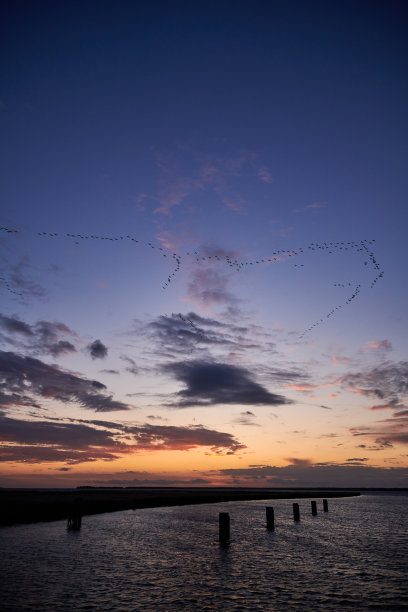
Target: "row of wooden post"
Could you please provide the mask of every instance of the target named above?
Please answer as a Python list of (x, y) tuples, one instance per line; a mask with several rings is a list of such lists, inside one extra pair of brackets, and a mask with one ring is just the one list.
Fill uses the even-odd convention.
[[(230, 537), (230, 520), (229, 513), (225, 512), (221, 512), (219, 515), (219, 542), (225, 543), (229, 541)], [(266, 507), (266, 526), (268, 530), (274, 530), (274, 507)], [(293, 503), (293, 515), (294, 521), (300, 521), (300, 512), (298, 503)], [(311, 511), (313, 516), (317, 515), (317, 505), (316, 501), (311, 501)], [(324, 512), (328, 512), (328, 503), (327, 499), (323, 499), (323, 508)]]

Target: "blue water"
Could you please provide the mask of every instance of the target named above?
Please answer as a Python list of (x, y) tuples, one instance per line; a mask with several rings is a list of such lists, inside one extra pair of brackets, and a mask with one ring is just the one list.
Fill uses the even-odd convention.
[[(84, 517), (81, 531), (67, 531), (65, 521), (0, 528), (0, 607), (3, 612), (94, 610), (99, 612), (147, 610), (151, 612), (181, 610), (208, 611), (232, 611), (257, 610), (290, 611), (397, 610), (408, 610), (408, 495), (365, 495), (357, 498), (329, 499), (329, 513), (322, 512), (322, 502), (318, 501), (318, 516), (311, 516), (309, 500), (298, 500), (302, 518), (298, 524), (293, 521), (292, 500), (236, 502), (130, 511)], [(229, 512), (231, 519), (231, 542), (227, 547), (218, 544), (218, 515), (220, 511)], [(265, 528), (265, 505), (272, 505), (275, 510), (275, 530), (269, 533)]]

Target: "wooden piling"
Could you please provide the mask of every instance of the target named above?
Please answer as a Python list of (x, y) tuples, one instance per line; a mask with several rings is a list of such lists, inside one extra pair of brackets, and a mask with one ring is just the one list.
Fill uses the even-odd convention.
[(323, 499), (323, 508), (324, 512), (328, 512), (328, 501), (327, 499)]
[(228, 543), (230, 538), (230, 520), (229, 513), (225, 512), (219, 512), (219, 539), (220, 543)]
[(311, 501), (311, 507), (312, 515), (316, 516), (317, 514), (317, 505), (316, 501)]
[(71, 530), (77, 530), (81, 528), (82, 516), (78, 515), (80, 516), (69, 516), (68, 519), (67, 528)]
[(299, 505), (298, 503), (293, 503), (293, 516), (295, 521), (299, 521), (300, 520), (300, 516)]
[(273, 530), (274, 528), (274, 508), (272, 507), (266, 507), (266, 525), (268, 530)]
[(76, 498), (73, 503), (69, 511), (68, 516), (67, 528), (73, 530), (77, 530), (81, 528), (82, 518), (82, 498)]

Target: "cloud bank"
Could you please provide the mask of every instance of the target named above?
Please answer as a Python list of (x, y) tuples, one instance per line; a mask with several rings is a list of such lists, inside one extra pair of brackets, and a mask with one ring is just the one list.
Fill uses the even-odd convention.
[(33, 421), (11, 418), (0, 412), (0, 461), (22, 463), (61, 462), (75, 464), (100, 460), (112, 461), (122, 456), (141, 452), (182, 450), (186, 451), (196, 448), (207, 448), (209, 452), (219, 455), (231, 455), (246, 447), (230, 434), (207, 428), (201, 425), (190, 426), (132, 425), (102, 421), (77, 421), (73, 420)]

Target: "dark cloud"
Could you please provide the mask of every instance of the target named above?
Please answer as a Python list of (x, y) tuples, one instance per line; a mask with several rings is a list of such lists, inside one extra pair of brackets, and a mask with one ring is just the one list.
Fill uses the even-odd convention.
[(408, 468), (380, 468), (357, 464), (337, 464), (328, 462), (309, 465), (296, 464), (280, 467), (267, 465), (245, 468), (229, 468), (211, 472), (221, 478), (222, 482), (226, 482), (226, 478), (231, 480), (231, 484), (240, 484), (244, 486), (281, 486), (292, 487), (332, 487), (334, 482), (337, 487), (406, 487), (408, 483)]
[(394, 444), (408, 444), (408, 421), (406, 407), (408, 392), (408, 361), (401, 361), (396, 363), (388, 362), (365, 372), (347, 374), (340, 379), (340, 383), (351, 391), (366, 397), (380, 399), (383, 403), (371, 405), (371, 410), (378, 411), (389, 409), (395, 410), (391, 418), (381, 420), (373, 425), (356, 427), (350, 430), (354, 436), (365, 436), (374, 440), (379, 449), (390, 448)]
[(34, 334), (30, 326), (16, 317), (10, 317), (0, 314), (0, 327), (3, 328), (6, 332), (13, 333), (17, 333), (22, 334), (29, 337), (34, 335)]
[(116, 453), (125, 450), (125, 445), (115, 440), (109, 432), (100, 430), (81, 424), (41, 421), (27, 421), (0, 416), (0, 423), (0, 461), (8, 461), (24, 463), (57, 462), (65, 462), (72, 464), (100, 460), (112, 460), (120, 457)]
[(260, 427), (260, 425), (254, 421), (255, 415), (249, 411), (240, 414), (240, 416), (235, 419), (234, 419), (233, 423), (243, 426), (245, 426)]
[(25, 444), (45, 444), (78, 450), (91, 446), (93, 447), (120, 446), (106, 430), (97, 429), (83, 424), (74, 423), (41, 421), (29, 421), (11, 418), (6, 416), (2, 416), (0, 422), (1, 438), (3, 442), (22, 442)]
[(114, 478), (107, 480), (92, 480), (88, 481), (95, 486), (99, 485), (106, 486), (110, 485), (115, 486), (124, 486), (128, 487), (137, 486), (184, 486), (207, 485), (211, 484), (211, 481), (201, 478), (188, 479), (162, 478), (131, 478), (127, 479), (119, 478)]
[(389, 441), (383, 440), (377, 440), (378, 444), (370, 444), (372, 445), (362, 444), (356, 445), (356, 448), (360, 448), (365, 449), (368, 451), (383, 451), (389, 448), (393, 448), (393, 446)]
[(222, 454), (231, 455), (240, 450), (246, 448), (246, 446), (238, 442), (231, 434), (205, 428), (201, 425), (183, 427), (160, 425), (145, 424), (144, 426), (129, 427), (125, 430), (133, 435), (138, 449), (153, 450), (187, 450), (198, 447), (210, 447), (211, 451), (217, 454)]
[[(393, 448), (393, 445), (390, 441), (390, 440), (378, 438), (374, 440), (377, 445), (377, 448), (381, 448), (382, 450), (390, 448)], [(406, 443), (408, 443), (408, 437), (406, 433), (405, 432), (405, 436), (401, 433), (400, 435), (405, 437), (400, 440), (398, 439), (399, 435), (397, 434), (394, 438), (394, 442), (402, 441)]]
[(64, 403), (75, 402), (86, 408), (101, 411), (128, 410), (130, 406), (115, 400), (110, 396), (104, 394), (106, 389), (105, 385), (95, 380), (90, 380), (62, 370), (54, 365), (49, 365), (35, 358), (29, 357), (24, 357), (12, 352), (0, 351), (0, 391), (8, 398), (15, 396), (16, 400), (20, 399), (23, 404), (28, 393), (42, 397), (55, 399)]
[(34, 327), (34, 332), (36, 336), (36, 342), (33, 348), (39, 353), (50, 354), (55, 357), (59, 356), (59, 355), (76, 351), (75, 347), (70, 341), (58, 339), (61, 334), (65, 334), (74, 335), (72, 331), (63, 323), (57, 322), (52, 323), (47, 321), (39, 321)]
[(368, 461), (368, 458), (362, 457), (364, 458), (360, 458), (356, 457), (358, 458), (350, 458), (346, 459), (346, 462), (363, 462)]
[(180, 362), (166, 365), (162, 368), (184, 384), (186, 388), (176, 393), (179, 399), (171, 405), (175, 407), (182, 408), (193, 406), (207, 406), (219, 404), (279, 405), (292, 403), (292, 401), (282, 396), (270, 392), (261, 385), (253, 380), (250, 372), (244, 368), (222, 363), (217, 363), (201, 361), (192, 361), (188, 362)]
[(97, 339), (86, 347), (86, 348), (90, 355), (92, 359), (103, 359), (107, 356), (108, 352), (108, 350), (106, 346), (98, 339)]
[(162, 316), (151, 322), (148, 326), (148, 332), (152, 340), (156, 343), (161, 353), (168, 352), (170, 357), (171, 353), (182, 354), (189, 353), (196, 349), (198, 342), (207, 344), (211, 343), (211, 339), (210, 334), (206, 334), (204, 328), (191, 317), (191, 313), (184, 315), (180, 313), (169, 316)]
[(229, 322), (219, 321), (209, 317), (202, 317), (191, 311), (187, 313), (173, 313), (169, 315), (161, 316), (149, 323), (146, 328), (138, 326), (137, 333), (147, 335), (150, 343), (155, 347), (157, 355), (169, 359), (177, 358), (177, 356), (207, 351), (212, 347), (226, 348), (230, 351), (234, 349), (239, 352), (249, 348), (258, 348), (260, 344), (253, 341), (253, 326), (238, 326)]
[(199, 447), (208, 447), (211, 452), (220, 455), (231, 455), (246, 447), (229, 434), (206, 428), (201, 425), (184, 427), (145, 424), (138, 426), (100, 421), (92, 421), (68, 422), (55, 420), (51, 421), (32, 421), (10, 418), (0, 413), (0, 461), (8, 461), (28, 463), (47, 462), (64, 462), (71, 464), (100, 460), (109, 461), (119, 458), (125, 454), (137, 453), (142, 451), (179, 450), (188, 450)]
[(0, 328), (12, 336), (3, 336), (4, 341), (14, 346), (18, 346), (35, 355), (42, 354), (48, 354), (58, 358), (61, 355), (71, 353), (76, 351), (75, 346), (70, 341), (60, 337), (65, 335), (76, 336), (65, 324), (58, 322), (38, 321), (35, 325), (30, 325), (16, 317), (11, 317), (0, 314)]
[(367, 437), (373, 439), (379, 449), (391, 448), (395, 444), (408, 444), (408, 410), (396, 411), (390, 418), (383, 419), (378, 421), (374, 424), (352, 428), (350, 431), (354, 437)]
[[(41, 408), (41, 407), (34, 399), (27, 395), (20, 393), (4, 393), (5, 385), (2, 383), (0, 383), (0, 406), (4, 407), (9, 406), (15, 406), (13, 407), (22, 406), (28, 406), (32, 407)], [(0, 374), (1, 377), (1, 371)]]
[(68, 341), (61, 340), (53, 344), (48, 347), (48, 351), (53, 357), (57, 357), (63, 354), (71, 353), (72, 352), (76, 352), (76, 348), (72, 343)]
[(408, 417), (408, 410), (407, 408), (406, 410), (404, 405), (404, 409), (396, 412), (393, 415), (393, 416), (398, 418), (399, 417)]
[(295, 458), (291, 457), (284, 459), (291, 465), (299, 467), (304, 467), (309, 466), (313, 463), (310, 459), (300, 458)]
[(408, 361), (402, 361), (397, 363), (387, 363), (367, 371), (366, 372), (352, 373), (347, 374), (340, 379), (341, 384), (356, 393), (369, 397), (373, 397), (393, 403), (398, 403), (402, 401), (402, 398), (408, 394)]

